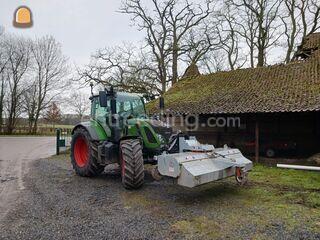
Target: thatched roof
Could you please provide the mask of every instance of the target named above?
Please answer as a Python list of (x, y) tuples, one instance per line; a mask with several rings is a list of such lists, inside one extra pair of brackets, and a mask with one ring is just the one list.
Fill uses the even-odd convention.
[[(285, 65), (279, 65), (249, 69), (242, 69), (226, 72), (222, 72), (185, 79), (180, 81), (164, 95), (166, 102), (166, 108), (174, 113), (216, 114), (258, 113), (320, 111), (320, 48), (311, 57), (306, 60), (293, 62)], [(155, 101), (150, 103), (148, 107), (151, 112), (158, 112), (158, 103)]]
[(309, 57), (316, 51), (320, 49), (320, 32), (318, 33), (314, 33), (307, 36), (303, 41), (302, 45), (298, 47), (298, 49), (295, 55), (296, 58), (304, 58), (304, 59)]
[(320, 32), (316, 33), (311, 34), (304, 39), (303, 44), (301, 47), (303, 49), (320, 49)]

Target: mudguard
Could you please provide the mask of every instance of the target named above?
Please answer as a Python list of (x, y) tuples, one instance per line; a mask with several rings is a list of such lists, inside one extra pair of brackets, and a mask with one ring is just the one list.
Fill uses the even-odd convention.
[(79, 128), (83, 128), (87, 130), (90, 136), (93, 141), (104, 141), (108, 139), (108, 137), (102, 126), (100, 126), (97, 122), (93, 121), (89, 122), (86, 122), (80, 123), (73, 128), (72, 135), (76, 129)]

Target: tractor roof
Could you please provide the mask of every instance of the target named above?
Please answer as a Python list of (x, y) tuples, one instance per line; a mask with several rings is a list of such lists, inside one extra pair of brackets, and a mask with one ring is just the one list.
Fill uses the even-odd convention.
[[(116, 93), (118, 97), (129, 98), (140, 98), (143, 97), (139, 94), (134, 93), (120, 92), (116, 92)], [(94, 95), (93, 98), (97, 98), (100, 96), (98, 95)]]
[(117, 92), (117, 95), (122, 97), (137, 98), (141, 98), (142, 96), (138, 94), (134, 93), (121, 92)]

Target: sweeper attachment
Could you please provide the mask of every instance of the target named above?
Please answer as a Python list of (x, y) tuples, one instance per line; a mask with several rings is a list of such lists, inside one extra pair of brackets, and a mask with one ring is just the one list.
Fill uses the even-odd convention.
[[(235, 176), (240, 185), (246, 182), (247, 174), (252, 168), (252, 162), (245, 158), (239, 150), (226, 147), (217, 150), (211, 145), (200, 144), (195, 137), (188, 136), (181, 133), (174, 134), (172, 128), (158, 120), (147, 118), (143, 98), (137, 95), (117, 92), (112, 89), (101, 91), (98, 96), (91, 95), (91, 121), (78, 124), (73, 130), (71, 149), (71, 162), (77, 174), (86, 177), (95, 176), (103, 172), (106, 165), (118, 163), (121, 168), (122, 183), (126, 189), (136, 189), (142, 187), (144, 180), (144, 163), (154, 164), (153, 176), (157, 179), (163, 176), (174, 178), (179, 185), (191, 188), (228, 177)], [(161, 103), (163, 108), (163, 99)]]
[(176, 178), (179, 185), (191, 188), (200, 185), (225, 178), (235, 176), (238, 183), (243, 184), (247, 181), (247, 172), (252, 169), (252, 162), (245, 158), (238, 149), (231, 149), (227, 147), (220, 149), (216, 149), (211, 145), (202, 145), (197, 141), (195, 137), (190, 137), (190, 140), (186, 140), (182, 136), (179, 140), (181, 147), (179, 153), (171, 154), (164, 153), (160, 156), (156, 156), (158, 170), (161, 175)]

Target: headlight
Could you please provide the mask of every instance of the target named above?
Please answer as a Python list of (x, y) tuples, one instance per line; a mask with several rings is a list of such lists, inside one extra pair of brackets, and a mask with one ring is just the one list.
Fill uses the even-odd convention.
[(165, 143), (166, 142), (164, 137), (160, 134), (157, 134), (158, 138), (161, 143)]

